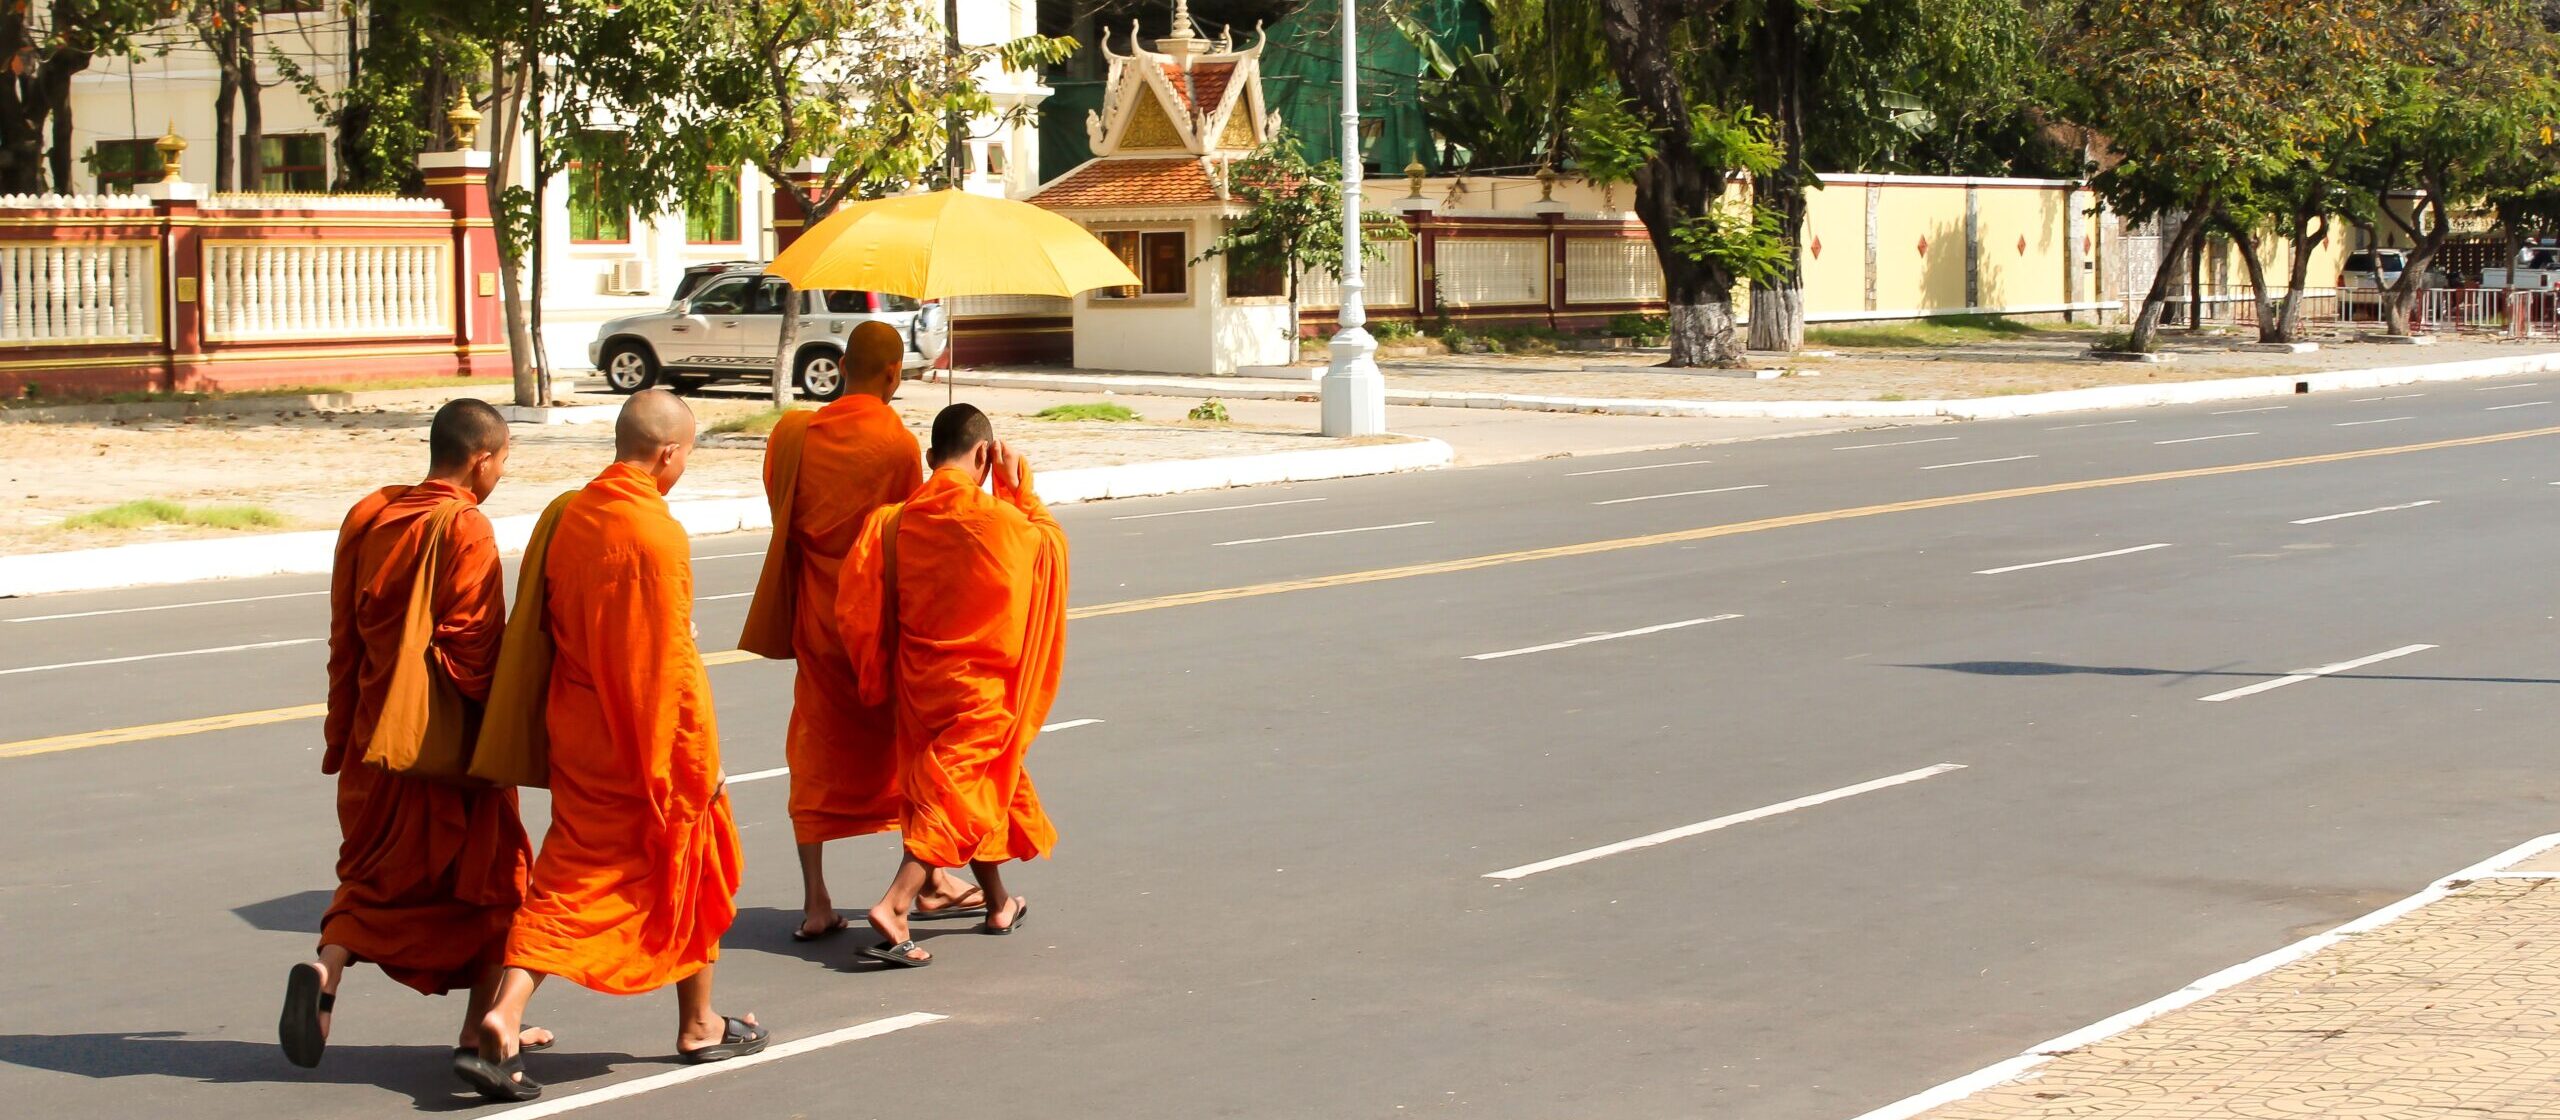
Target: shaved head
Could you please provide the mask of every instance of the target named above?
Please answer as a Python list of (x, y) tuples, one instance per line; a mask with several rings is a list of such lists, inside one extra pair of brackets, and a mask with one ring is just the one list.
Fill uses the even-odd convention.
[(436, 412), (429, 428), (430, 471), (441, 473), (464, 470), (475, 455), (497, 452), (507, 446), (509, 435), (506, 422), (496, 409), (485, 401), (473, 397), (449, 401)]
[(901, 375), (906, 348), (905, 340), (894, 326), (884, 321), (866, 320), (856, 325), (849, 335), (844, 360), (847, 374), (855, 387), (886, 399), (893, 395)]
[(644, 462), (656, 458), (662, 448), (672, 445), (689, 445), (694, 441), (695, 419), (690, 407), (673, 393), (663, 389), (649, 389), (633, 393), (625, 402), (617, 418), (615, 431), (617, 459), (628, 462)]
[(953, 404), (940, 411), (933, 422), (928, 460), (936, 468), (965, 459), (979, 446), (993, 442), (995, 437), (990, 420), (981, 410), (970, 404)]

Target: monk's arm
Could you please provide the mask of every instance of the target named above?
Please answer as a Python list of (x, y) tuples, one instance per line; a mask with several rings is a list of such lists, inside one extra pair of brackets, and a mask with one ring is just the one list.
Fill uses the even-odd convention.
[(887, 699), (890, 670), (888, 648), (880, 632), (884, 590), (884, 566), (883, 533), (887, 524), (888, 507), (872, 512), (841, 567), (835, 605), (839, 634), (859, 680), (859, 699), (866, 704), (878, 705)]
[(502, 570), (491, 524), (477, 509), (463, 512), (452, 520), (447, 548), (447, 568), (440, 576), (434, 607), (437, 624), (432, 650), (458, 691), (472, 700), (486, 700), (495, 670), (505, 625)]
[(327, 704), (323, 728), (325, 745), (323, 773), (335, 773), (352, 737), (362, 651), (356, 628), (361, 530), (379, 508), (379, 503), (361, 502), (351, 511), (341, 527), (331, 582)]

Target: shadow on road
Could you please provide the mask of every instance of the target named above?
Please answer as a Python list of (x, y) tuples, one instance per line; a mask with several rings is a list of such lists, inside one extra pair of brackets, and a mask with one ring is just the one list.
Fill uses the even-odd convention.
[[(2297, 674), (2278, 672), (2235, 671), (2224, 668), (2186, 670), (2115, 666), (2091, 666), (2052, 662), (1984, 660), (1946, 663), (1896, 664), (1891, 667), (1937, 670), (1985, 676), (2022, 677), (2085, 675), (2172, 678), (2176, 679), (2237, 678), (2268, 680)], [(2498, 677), (2350, 673), (2339, 673), (2320, 677), (2329, 681), (2378, 681), (2503, 684), (2560, 684), (2560, 678)]]
[(318, 934), (334, 892), (330, 890), (310, 890), (233, 908), (233, 913), (255, 929), (274, 932)]
[[(446, 1111), (481, 1108), (487, 1103), (468, 1091), (451, 1073), (449, 1046), (331, 1046), (320, 1069), (304, 1070), (289, 1065), (275, 1044), (187, 1037), (178, 1031), (57, 1035), (0, 1035), (0, 1062), (98, 1079), (144, 1076), (179, 1078), (204, 1084), (326, 1084), (371, 1086), (411, 1095), (420, 1111)], [(527, 1056), (528, 1073), (546, 1082), (568, 1082), (597, 1077), (642, 1059), (618, 1053), (547, 1053)]]
[[(813, 942), (792, 942), (790, 934), (804, 918), (802, 910), (771, 907), (740, 908), (736, 921), (722, 939), (722, 952), (751, 951), (798, 959), (842, 972), (905, 971), (899, 966), (861, 955), (859, 948), (878, 943), (879, 937), (864, 920), (860, 909), (839, 910), (853, 925), (837, 934)], [(976, 934), (981, 917), (942, 922), (911, 922), (911, 937), (927, 949), (935, 939), (956, 934)]]

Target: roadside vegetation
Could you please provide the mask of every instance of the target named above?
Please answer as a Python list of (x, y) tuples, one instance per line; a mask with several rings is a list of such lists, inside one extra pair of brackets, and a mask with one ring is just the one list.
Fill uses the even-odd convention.
[(288, 520), (271, 510), (256, 505), (224, 504), (189, 507), (180, 503), (158, 499), (141, 499), (75, 515), (62, 521), (59, 527), (71, 531), (98, 530), (128, 530), (166, 525), (234, 530), (282, 528)]
[(1139, 420), (1140, 416), (1126, 406), (1112, 402), (1090, 402), (1051, 406), (1034, 414), (1036, 419), (1052, 421), (1076, 421), (1127, 422)]
[(2089, 324), (2069, 322), (2026, 323), (1996, 315), (1958, 315), (1900, 322), (1812, 328), (1804, 331), (1807, 345), (1831, 348), (1924, 348), (2027, 339), (2050, 335), (2071, 335), (2091, 329)]
[(754, 413), (728, 417), (714, 422), (705, 429), (704, 434), (709, 435), (738, 434), (743, 435), (768, 435), (788, 410), (768, 408)]

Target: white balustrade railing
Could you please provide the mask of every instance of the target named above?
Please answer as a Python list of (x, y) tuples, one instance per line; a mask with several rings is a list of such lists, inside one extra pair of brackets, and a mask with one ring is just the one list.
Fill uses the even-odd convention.
[[(1408, 239), (1364, 241), (1364, 308), (1409, 308), (1415, 306), (1415, 278), (1416, 242)], [(1338, 307), (1340, 300), (1340, 281), (1320, 269), (1310, 269), (1301, 274), (1299, 292), (1300, 307), (1318, 309)]]
[(0, 346), (61, 345), (105, 345), (159, 341), (161, 334), (159, 319), (159, 242), (152, 240), (85, 242), (0, 242)]
[(450, 242), (341, 242), (237, 241), (209, 243), (204, 249), (206, 337), (212, 341), (392, 337), (444, 334), (453, 330)]
[(1544, 238), (1442, 238), (1435, 243), (1437, 281), (1441, 298), (1452, 307), (1543, 304), (1548, 303), (1548, 241)]
[(124, 195), (65, 195), (48, 194), (0, 194), (0, 209), (89, 210), (150, 210), (153, 202), (147, 198)]
[(951, 315), (954, 319), (997, 317), (1065, 317), (1073, 314), (1074, 300), (1062, 297), (1034, 295), (967, 295), (954, 297), (948, 301)]
[(309, 210), (355, 212), (404, 212), (415, 211), (444, 212), (445, 205), (435, 199), (359, 194), (271, 193), (218, 193), (198, 204), (202, 210)]
[(1664, 277), (1653, 246), (1648, 240), (1625, 237), (1578, 237), (1567, 239), (1565, 257), (1565, 301), (1569, 304), (1652, 302), (1664, 299)]

